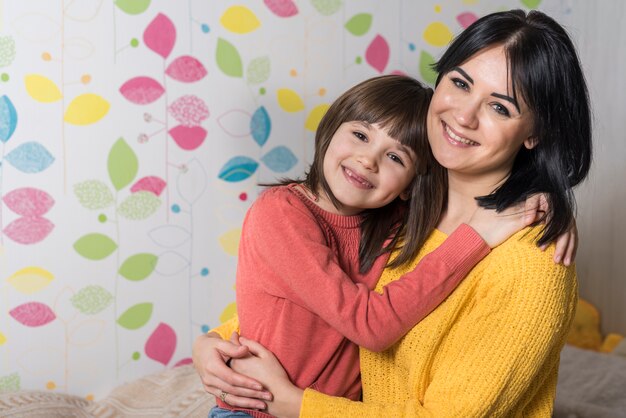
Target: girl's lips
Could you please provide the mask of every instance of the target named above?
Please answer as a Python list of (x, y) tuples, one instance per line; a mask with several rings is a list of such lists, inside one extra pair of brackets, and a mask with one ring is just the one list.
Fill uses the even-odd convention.
[(353, 171), (346, 167), (342, 167), (344, 175), (348, 181), (350, 183), (354, 185), (359, 188), (366, 189), (371, 189), (375, 187), (366, 179), (360, 176)]
[(446, 138), (452, 145), (464, 147), (465, 146), (469, 147), (470, 146), (479, 146), (480, 144), (474, 141), (468, 139), (459, 135), (450, 128), (446, 123), (442, 121), (443, 131), (444, 129), (444, 135)]

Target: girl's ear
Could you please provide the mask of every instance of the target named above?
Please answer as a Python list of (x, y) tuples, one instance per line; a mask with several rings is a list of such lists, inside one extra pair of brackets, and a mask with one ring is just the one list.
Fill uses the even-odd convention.
[(408, 201), (410, 198), (410, 192), (408, 189), (402, 192), (401, 192), (399, 196), (401, 200), (406, 201)]

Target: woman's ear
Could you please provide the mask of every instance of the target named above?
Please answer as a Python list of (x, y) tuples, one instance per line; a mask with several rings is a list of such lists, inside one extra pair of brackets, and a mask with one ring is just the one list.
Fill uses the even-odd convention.
[(524, 146), (529, 150), (533, 149), (538, 143), (537, 137), (533, 136), (529, 136), (524, 142)]
[(399, 196), (401, 200), (406, 201), (408, 201), (410, 198), (410, 192), (408, 189), (401, 192)]

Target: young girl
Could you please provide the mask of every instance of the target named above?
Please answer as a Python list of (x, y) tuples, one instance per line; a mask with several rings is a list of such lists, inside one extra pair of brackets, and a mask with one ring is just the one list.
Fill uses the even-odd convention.
[[(335, 101), (322, 120), (316, 134), (315, 158), (303, 181), (287, 180), (264, 191), (251, 207), (244, 221), (238, 260), (236, 292), (241, 335), (258, 341), (274, 352), (295, 384), (301, 388), (313, 388), (327, 394), (358, 400), (361, 393), (357, 345), (380, 352), (394, 343), (445, 299), (468, 272), (495, 246), (533, 220), (535, 214), (525, 217), (519, 210), (506, 216), (482, 209), (469, 222), (458, 227), (440, 248), (424, 259), (414, 270), (388, 286), (382, 295), (372, 291), (393, 250), (392, 266), (398, 266), (413, 258), (440, 217), (445, 187), (443, 169), (431, 163), (424, 123), (432, 91), (410, 77), (392, 75), (370, 79), (350, 89)], [(238, 416), (228, 404), (228, 392), (222, 392), (217, 407), (210, 413), (212, 417)], [(245, 410), (251, 416), (267, 416), (259, 410)]]

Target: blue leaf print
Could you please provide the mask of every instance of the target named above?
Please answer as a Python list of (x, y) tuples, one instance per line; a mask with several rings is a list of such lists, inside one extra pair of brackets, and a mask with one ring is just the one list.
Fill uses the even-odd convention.
[(230, 182), (238, 182), (247, 179), (253, 174), (254, 174), (258, 167), (258, 163), (250, 158), (242, 156), (237, 156), (229, 160), (222, 168), (218, 176), (221, 179)]
[(251, 119), (250, 124), (250, 130), (253, 137), (255, 141), (259, 146), (263, 146), (267, 141), (269, 137), (271, 130), (271, 121), (267, 112), (265, 108), (262, 106), (256, 110)]
[(291, 150), (284, 146), (277, 146), (267, 153), (261, 159), (272, 171), (282, 173), (287, 171), (291, 169), (298, 161), (297, 157), (293, 154)]
[(17, 123), (17, 113), (15, 108), (10, 99), (5, 95), (0, 98), (0, 141), (4, 142), (6, 143), (11, 137), (15, 130)]
[(25, 173), (37, 173), (45, 170), (54, 162), (54, 158), (45, 147), (36, 142), (27, 142), (22, 144), (12, 151), (6, 156), (6, 160), (17, 169)]

